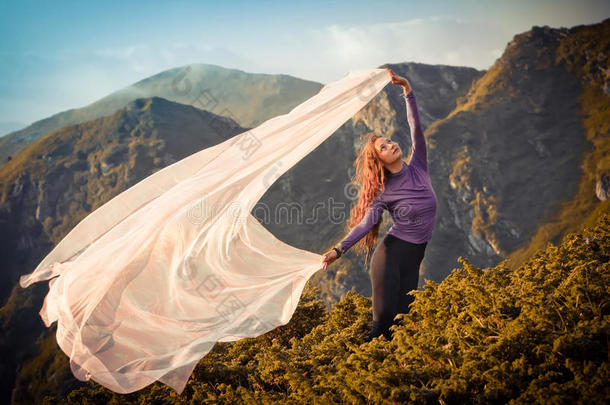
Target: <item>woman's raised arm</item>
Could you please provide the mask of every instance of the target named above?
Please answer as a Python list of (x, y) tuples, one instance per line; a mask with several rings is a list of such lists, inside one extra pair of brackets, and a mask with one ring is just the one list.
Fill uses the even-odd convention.
[(407, 120), (410, 127), (411, 137), (413, 149), (409, 163), (420, 167), (427, 171), (427, 155), (425, 139), (419, 117), (418, 109), (414, 92), (411, 89), (408, 93), (405, 89), (405, 93), (404, 97), (406, 102)]
[(427, 171), (427, 154), (425, 140), (419, 117), (418, 109), (414, 93), (408, 80), (405, 78), (395, 74), (392, 69), (386, 68), (389, 76), (390, 76), (392, 83), (397, 84), (403, 87), (404, 94), (403, 95), (406, 102), (407, 120), (410, 127), (411, 137), (413, 150), (410, 158), (409, 165), (413, 164)]

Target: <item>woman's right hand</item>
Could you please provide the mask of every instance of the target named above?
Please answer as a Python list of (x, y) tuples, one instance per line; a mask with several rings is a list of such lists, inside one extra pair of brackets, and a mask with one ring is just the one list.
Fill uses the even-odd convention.
[(324, 254), (323, 263), (323, 269), (326, 270), (328, 266), (338, 258), (338, 253), (333, 249), (330, 250)]

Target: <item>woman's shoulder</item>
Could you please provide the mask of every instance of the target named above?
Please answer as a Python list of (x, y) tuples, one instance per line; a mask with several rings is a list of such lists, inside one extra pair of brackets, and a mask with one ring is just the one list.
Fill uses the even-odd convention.
[(423, 167), (418, 163), (412, 160), (411, 161), (408, 165), (407, 163), (408, 168), (412, 171), (415, 171), (425, 176), (429, 176), (429, 174), (427, 168), (428, 167)]

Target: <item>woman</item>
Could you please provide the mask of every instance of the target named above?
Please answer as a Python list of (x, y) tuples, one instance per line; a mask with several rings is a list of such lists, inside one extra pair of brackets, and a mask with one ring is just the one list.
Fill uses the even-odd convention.
[(406, 294), (418, 286), (419, 267), (435, 224), (437, 202), (428, 171), (426, 145), (420, 122), (415, 96), (408, 81), (387, 69), (393, 83), (402, 86), (406, 103), (407, 119), (411, 132), (413, 150), (408, 164), (402, 160), (402, 152), (398, 144), (373, 132), (369, 133), (355, 164), (356, 168), (355, 181), (361, 185), (358, 203), (352, 210), (349, 225), (351, 230), (347, 236), (324, 255), (323, 269), (356, 244), (367, 252), (365, 265), (377, 237), (383, 211), (387, 209), (390, 213), (394, 223), (381, 243), (376, 247), (371, 259), (370, 272), (372, 286), (373, 322), (367, 341), (383, 334), (388, 341), (393, 337), (390, 329), (397, 313), (407, 313), (414, 296)]

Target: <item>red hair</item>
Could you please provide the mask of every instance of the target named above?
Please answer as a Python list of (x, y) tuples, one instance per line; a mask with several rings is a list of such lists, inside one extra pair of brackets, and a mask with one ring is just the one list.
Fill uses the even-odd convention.
[[(353, 228), (358, 225), (366, 214), (372, 202), (383, 193), (386, 175), (383, 163), (379, 158), (376, 150), (374, 146), (376, 140), (382, 136), (373, 131), (361, 136), (362, 148), (354, 162), (355, 172), (351, 180), (352, 183), (360, 186), (360, 188), (357, 204), (351, 210), (350, 217), (347, 222), (348, 232)], [(354, 248), (361, 251), (366, 251), (365, 265), (367, 265), (371, 250), (377, 239), (380, 225), (382, 221), (381, 217), (378, 223), (362, 238), (354, 245)]]

